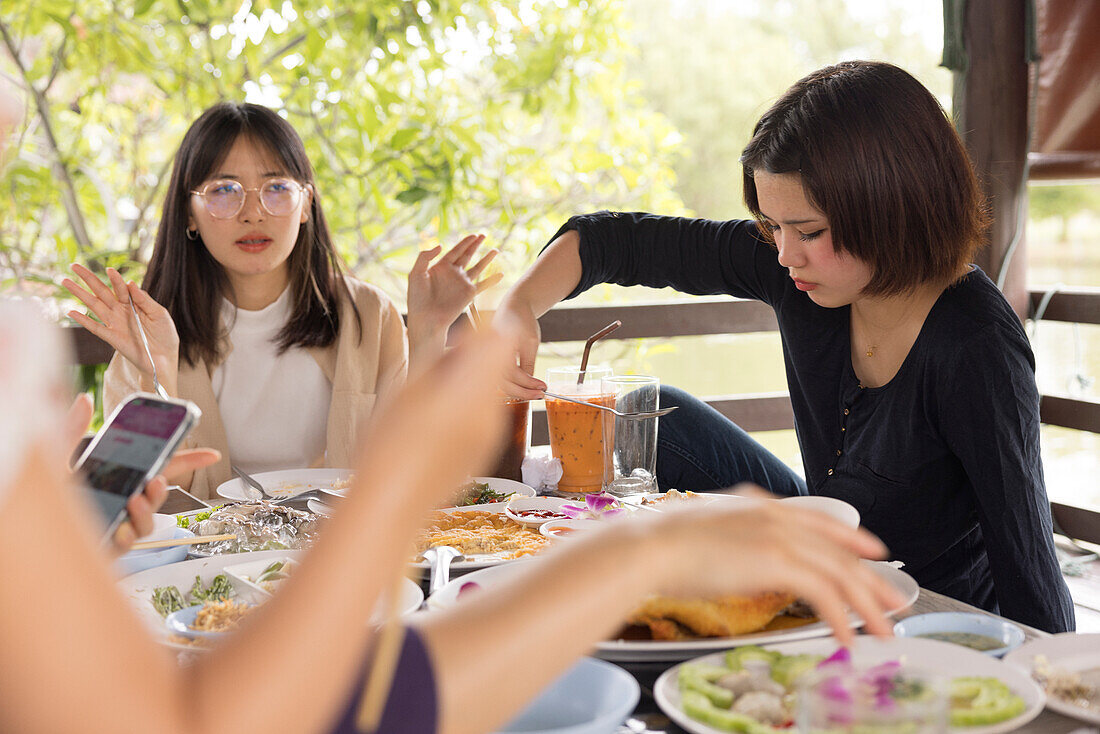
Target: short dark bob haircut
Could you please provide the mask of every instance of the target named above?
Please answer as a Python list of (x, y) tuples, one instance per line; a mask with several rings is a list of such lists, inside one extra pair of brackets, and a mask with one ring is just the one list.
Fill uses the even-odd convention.
[(280, 352), (292, 347), (327, 347), (334, 342), (340, 327), (340, 301), (345, 298), (352, 306), (361, 338), (362, 324), (343, 277), (343, 264), (333, 245), (321, 205), (312, 168), (300, 137), (289, 123), (272, 110), (256, 104), (223, 102), (206, 110), (187, 130), (176, 155), (152, 254), (143, 285), (149, 294), (169, 311), (180, 337), (180, 359), (194, 366), (199, 359), (215, 365), (221, 358), (220, 343), (225, 330), (221, 318), (222, 297), (236, 301), (224, 269), (209, 253), (201, 239), (188, 239), (187, 232), (192, 193), (218, 168), (238, 138), (244, 136), (282, 164), (288, 177), (313, 187), (308, 220), (302, 224), (288, 262), (291, 296), (291, 316), (276, 339)]
[(834, 248), (848, 253), (871, 266), (872, 276), (862, 294), (870, 296), (898, 295), (927, 283), (953, 282), (971, 261), (983, 239), (988, 220), (980, 188), (961, 141), (945, 113), (931, 93), (906, 71), (884, 62), (850, 61), (820, 69), (798, 81), (762, 116), (741, 156), (745, 203), (757, 220), (763, 220), (753, 176), (754, 171), (799, 174), (808, 200), (828, 217)]

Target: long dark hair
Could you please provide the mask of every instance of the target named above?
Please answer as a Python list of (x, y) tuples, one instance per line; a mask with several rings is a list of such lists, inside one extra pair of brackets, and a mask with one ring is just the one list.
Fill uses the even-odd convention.
[(224, 329), (221, 319), (221, 298), (232, 293), (225, 270), (210, 254), (200, 238), (192, 241), (187, 235), (191, 195), (222, 162), (237, 139), (243, 134), (282, 163), (291, 178), (313, 187), (308, 220), (302, 224), (288, 263), (292, 308), (290, 318), (280, 332), (276, 341), (280, 353), (291, 347), (324, 347), (333, 344), (340, 327), (340, 301), (345, 298), (352, 306), (361, 339), (362, 324), (343, 277), (344, 268), (331, 240), (311, 166), (301, 139), (291, 125), (270, 109), (256, 104), (222, 102), (206, 110), (188, 129), (177, 152), (152, 255), (142, 287), (169, 311), (179, 334), (181, 359), (192, 365), (201, 360), (214, 364), (221, 357), (219, 347)]
[(754, 170), (799, 174), (807, 198), (828, 217), (835, 247), (871, 265), (873, 276), (863, 292), (868, 295), (890, 295), (906, 292), (924, 283), (954, 280), (982, 242), (988, 219), (982, 194), (962, 142), (935, 97), (906, 71), (885, 62), (851, 61), (820, 69), (798, 81), (761, 117), (742, 155), (745, 204), (758, 220), (762, 217), (753, 176)]

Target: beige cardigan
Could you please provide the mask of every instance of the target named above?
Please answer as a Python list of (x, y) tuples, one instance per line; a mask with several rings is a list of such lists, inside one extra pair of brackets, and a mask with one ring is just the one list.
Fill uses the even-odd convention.
[[(373, 286), (349, 277), (346, 282), (359, 311), (363, 327), (361, 343), (350, 304), (341, 302), (341, 328), (332, 347), (307, 349), (332, 384), (332, 396), (328, 414), (325, 465), (332, 467), (351, 467), (356, 451), (360, 425), (372, 412), (379, 397), (388, 398), (395, 388), (404, 382), (408, 363), (407, 341), (401, 315), (390, 299)], [(220, 451), (223, 457), (216, 465), (195, 472), (190, 491), (202, 500), (214, 497), (217, 486), (231, 478), (230, 459), (225, 431), (211, 383), (211, 374), (215, 365), (200, 364), (188, 365), (181, 360), (178, 381), (179, 397), (194, 402), (202, 412), (202, 417), (185, 442), (186, 447), (211, 447)], [(104, 410), (108, 413), (131, 393), (141, 389), (141, 374), (133, 364), (116, 353), (106, 372), (104, 383)], [(225, 339), (224, 354), (228, 354), (233, 346)]]

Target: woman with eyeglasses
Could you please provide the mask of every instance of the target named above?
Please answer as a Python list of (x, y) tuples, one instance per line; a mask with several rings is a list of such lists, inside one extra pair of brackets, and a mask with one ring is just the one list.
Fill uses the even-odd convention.
[[(420, 254), (408, 278), (408, 335), (396, 306), (377, 288), (347, 275), (332, 241), (306, 150), (294, 129), (273, 110), (253, 104), (222, 103), (208, 109), (190, 126), (177, 153), (150, 262), (141, 288), (108, 267), (109, 288), (85, 266), (73, 265), (85, 288), (68, 278), (62, 282), (92, 313), (69, 312), (69, 316), (117, 350), (106, 374), (104, 403), (108, 410), (134, 390), (153, 390), (153, 371), (168, 394), (194, 401), (204, 414), (188, 443), (220, 450), (222, 461), (180, 483), (201, 498), (208, 498), (220, 483), (231, 478), (231, 464), (249, 472), (322, 465), (349, 466), (359, 423), (405, 376), (408, 366), (425, 365), (442, 351), (446, 330), (479, 290), (491, 285), (499, 276), (476, 282), (496, 251), (470, 264), (484, 237), (468, 236), (432, 265), (440, 247)], [(131, 300), (144, 325), (152, 360), (147, 356), (131, 310)]]

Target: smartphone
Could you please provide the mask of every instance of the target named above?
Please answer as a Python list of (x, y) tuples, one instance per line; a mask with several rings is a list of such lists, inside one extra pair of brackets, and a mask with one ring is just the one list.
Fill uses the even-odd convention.
[(164, 503), (158, 511), (163, 514), (176, 515), (193, 513), (210, 509), (211, 505), (195, 497), (178, 486), (170, 486)]
[(81, 475), (106, 524), (106, 538), (110, 538), (119, 525), (127, 516), (126, 503), (134, 493), (142, 491), (146, 483), (158, 473), (202, 414), (195, 405), (187, 401), (160, 398), (153, 395), (139, 393), (130, 396), (116, 408), (89, 444), (75, 466)]

